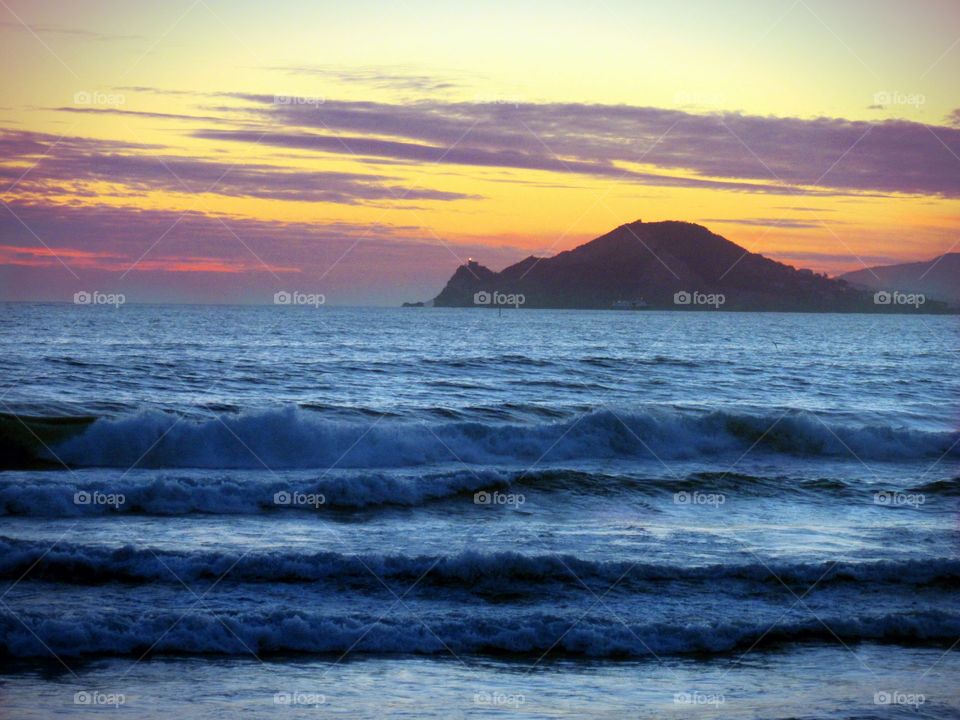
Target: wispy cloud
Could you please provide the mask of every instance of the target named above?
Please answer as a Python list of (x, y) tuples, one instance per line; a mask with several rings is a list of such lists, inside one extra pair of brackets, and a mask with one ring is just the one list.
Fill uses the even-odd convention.
[(105, 33), (82, 28), (70, 27), (56, 24), (9, 21), (0, 21), (0, 28), (7, 30), (31, 32), (41, 35), (58, 35), (76, 39), (100, 41), (121, 40), (143, 40), (143, 35)]
[(88, 115), (113, 115), (139, 119), (142, 118), (172, 120), (214, 122), (228, 122), (227, 118), (210, 115), (179, 114), (175, 113), (141, 111), (110, 107), (100, 108), (64, 106), (50, 109), (59, 112), (64, 112)]
[(838, 253), (803, 251), (791, 251), (773, 250), (765, 253), (769, 256), (785, 262), (791, 262), (806, 265), (810, 263), (836, 265), (841, 265), (845, 263), (860, 270), (865, 262), (870, 265), (890, 264), (903, 261), (891, 256), (875, 254), (864, 254)]
[(88, 183), (105, 183), (120, 186), (122, 194), (160, 190), (184, 193), (211, 193), (227, 196), (351, 204), (401, 199), (405, 201), (432, 200), (446, 201), (474, 198), (470, 195), (426, 188), (406, 187), (389, 176), (343, 172), (294, 170), (278, 166), (253, 163), (233, 163), (187, 158), (156, 151), (156, 147), (72, 137), (58, 138), (36, 133), (8, 132), (0, 134), (0, 146), (4, 151), (5, 164), (0, 165), (0, 183), (16, 184), (22, 192), (76, 192)]
[[(960, 173), (953, 153), (960, 154), (960, 129), (941, 126), (934, 136), (926, 125), (901, 119), (872, 123), (835, 118), (806, 119), (751, 116), (737, 113), (697, 114), (658, 108), (572, 104), (505, 104), (422, 102), (402, 104), (332, 101), (308, 107), (275, 103), (273, 96), (233, 93), (229, 96), (254, 104), (271, 124), (285, 129), (267, 132), (260, 141), (270, 145), (332, 153), (358, 153), (405, 160), (413, 163), (442, 161), (451, 164), (533, 169), (621, 177), (630, 182), (773, 193), (899, 193), (960, 198)], [(254, 136), (248, 131), (200, 130), (197, 137), (250, 143)], [(658, 173), (636, 169), (636, 163), (655, 168)]]
[[(725, 113), (700, 114), (661, 108), (560, 103), (521, 104), (445, 102), (434, 99), (395, 103), (319, 99), (311, 103), (277, 102), (279, 96), (237, 92), (195, 93), (196, 99), (228, 98), (242, 105), (205, 105), (206, 115), (222, 125), (234, 122), (237, 126), (194, 130), (193, 137), (331, 154), (352, 155), (415, 165), (432, 163), (541, 171), (621, 179), (626, 183), (655, 186), (701, 188), (740, 192), (795, 195), (894, 194), (960, 197), (960, 178), (956, 157), (960, 155), (960, 110), (953, 113), (945, 125), (933, 127), (908, 120), (856, 121), (839, 118), (788, 118)], [(136, 87), (127, 90), (182, 95), (184, 91)]]
[(703, 178), (642, 172), (617, 167), (613, 162), (567, 159), (532, 149), (525, 151), (504, 148), (452, 147), (376, 139), (355, 135), (350, 136), (242, 130), (202, 130), (194, 133), (195, 137), (212, 140), (253, 143), (300, 150), (407, 161), (412, 164), (435, 164), (477, 166), (492, 168), (506, 168), (589, 175), (655, 186), (715, 189), (742, 192), (757, 192), (792, 195), (799, 194), (829, 194), (824, 191), (808, 191), (787, 185), (741, 181), (722, 181)]
[[(429, 298), (442, 285), (459, 257), (480, 256), (495, 266), (506, 266), (529, 253), (516, 247), (445, 243), (418, 227), (387, 224), (315, 223), (259, 220), (196, 212), (185, 213), (100, 205), (79, 206), (40, 201), (10, 203), (10, 211), (0, 208), (0, 298), (32, 297), (36, 290), (46, 288), (44, 297), (51, 298), (51, 289), (58, 289), (67, 300), (74, 291), (96, 282), (100, 288), (120, 288), (136, 300), (144, 288), (153, 287), (152, 299), (201, 298), (205, 301), (268, 300), (279, 284), (327, 293), (330, 303), (381, 302), (395, 304), (402, 300)], [(79, 279), (72, 276), (60, 261), (77, 273)]]
[(426, 94), (434, 94), (463, 87), (464, 83), (462, 79), (456, 78), (452, 75), (424, 74), (411, 71), (403, 72), (396, 68), (368, 67), (343, 68), (334, 66), (312, 65), (272, 66), (268, 69), (292, 75), (320, 77), (350, 84), (362, 85), (381, 89), (413, 91)]
[(732, 225), (792, 229), (806, 229), (821, 228), (820, 224), (804, 220), (784, 218), (703, 218), (700, 222)]

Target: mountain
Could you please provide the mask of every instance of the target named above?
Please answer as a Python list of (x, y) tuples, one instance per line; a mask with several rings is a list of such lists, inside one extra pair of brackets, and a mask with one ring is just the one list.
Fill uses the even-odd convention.
[(924, 262), (909, 263), (877, 267), (846, 273), (840, 277), (855, 286), (877, 291), (923, 294), (926, 298), (945, 301), (955, 308), (960, 308), (960, 253), (948, 253)]
[[(643, 306), (661, 309), (704, 309), (794, 311), (916, 311), (915, 306), (876, 306), (872, 294), (836, 279), (792, 267), (751, 252), (701, 226), (690, 223), (674, 221), (647, 223), (637, 220), (580, 246), (548, 258), (527, 258), (497, 273), (473, 261), (459, 267), (431, 304), (440, 307), (462, 307), (478, 305), (513, 305), (531, 308), (565, 308), (600, 309)], [(944, 311), (943, 305), (927, 304), (920, 311)]]

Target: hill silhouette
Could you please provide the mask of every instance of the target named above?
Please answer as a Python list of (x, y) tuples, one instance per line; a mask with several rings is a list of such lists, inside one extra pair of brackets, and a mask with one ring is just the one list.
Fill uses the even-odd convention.
[[(518, 304), (511, 301), (521, 295), (523, 308), (601, 309), (644, 306), (657, 309), (706, 309), (829, 312), (866, 312), (915, 311), (913, 307), (876, 306), (871, 293), (840, 280), (793, 267), (753, 253), (697, 224), (675, 221), (646, 223), (636, 220), (580, 246), (548, 258), (529, 257), (497, 273), (473, 261), (460, 266), (431, 304), (438, 307), (465, 307), (480, 304)], [(944, 306), (931, 303), (920, 309), (927, 312), (944, 311)]]
[(840, 277), (855, 286), (877, 291), (909, 293), (920, 293), (931, 299), (944, 301), (956, 308), (960, 308), (960, 253), (947, 253), (927, 261), (875, 267), (847, 273)]

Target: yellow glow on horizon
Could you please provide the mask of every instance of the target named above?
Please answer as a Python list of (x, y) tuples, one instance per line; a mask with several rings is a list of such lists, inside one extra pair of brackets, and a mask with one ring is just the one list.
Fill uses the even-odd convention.
[[(9, 7), (37, 33), (25, 31), (11, 15), (0, 29), (0, 56), (12, 71), (3, 75), (0, 126), (8, 132), (25, 131), (153, 147), (115, 150), (147, 159), (187, 158), (243, 168), (261, 164), (283, 172), (338, 173), (381, 176), (380, 185), (455, 193), (470, 197), (452, 200), (383, 197), (349, 203), (273, 199), (187, 191), (172, 176), (167, 187), (134, 188), (125, 195), (110, 181), (91, 182), (47, 196), (24, 187), (3, 198), (182, 212), (192, 210), (264, 222), (402, 226), (424, 240), (532, 252), (559, 252), (634, 219), (697, 221), (754, 251), (823, 257), (809, 265), (835, 271), (847, 262), (830, 256), (925, 257), (947, 250), (960, 222), (957, 201), (933, 196), (782, 195), (659, 185), (581, 174), (449, 164), (416, 163), (197, 138), (192, 132), (244, 125), (256, 130), (272, 128), (255, 104), (225, 94), (284, 95), (405, 105), (421, 101), (529, 103), (558, 102), (681, 109), (693, 113), (737, 112), (795, 118), (830, 117), (874, 121), (894, 116), (938, 126), (960, 104), (955, 79), (960, 70), (960, 49), (950, 49), (960, 18), (960, 6), (945, 0), (932, 0), (925, 16), (908, 3), (852, 1), (842, 7), (735, 0), (721, 14), (706, 0), (692, 0), (674, 7), (612, 0), (605, 13), (585, 3), (488, 3), (478, 7), (413, 0), (399, 7), (361, 0), (351, 6), (291, 0), (279, 10), (257, 3), (214, 0), (198, 5), (93, 2), (37, 4), (16, 0)], [(912, 93), (924, 101), (885, 109), (871, 108), (876, 93)], [(642, 163), (617, 165), (622, 170), (690, 178), (711, 179)], [(190, 116), (177, 118), (62, 111), (57, 108), (118, 110)], [(76, 104), (77, 93), (101, 93), (109, 101), (89, 106)], [(397, 139), (373, 129), (365, 137)], [(43, 157), (18, 162), (21, 172)]]

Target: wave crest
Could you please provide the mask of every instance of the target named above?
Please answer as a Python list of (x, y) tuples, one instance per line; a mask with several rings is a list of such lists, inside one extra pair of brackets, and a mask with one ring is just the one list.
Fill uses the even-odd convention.
[(33, 612), (0, 612), (0, 655), (26, 657), (97, 655), (194, 654), (229, 655), (309, 653), (314, 654), (370, 653), (383, 654), (550, 654), (604, 658), (628, 658), (699, 653), (724, 653), (747, 647), (765, 647), (798, 642), (872, 641), (908, 645), (949, 645), (960, 632), (960, 615), (932, 610), (893, 615), (867, 614), (778, 623), (773, 627), (746, 621), (705, 624), (651, 623), (636, 622), (625, 625), (615, 619), (596, 615), (580, 616), (576, 624), (567, 616), (531, 612), (495, 619), (431, 618), (429, 628), (416, 615), (366, 616), (360, 614), (333, 616), (310, 612), (186, 613), (150, 610), (139, 613), (84, 613), (68, 618), (43, 616)]
[(468, 551), (453, 555), (347, 554), (328, 552), (279, 551), (252, 553), (236, 551), (205, 551), (183, 552), (157, 549), (59, 543), (51, 549), (47, 543), (0, 538), (0, 578), (18, 578), (26, 574), (33, 579), (46, 579), (58, 582), (97, 583), (110, 581), (171, 582), (226, 579), (237, 582), (315, 582), (329, 580), (378, 586), (378, 578), (516, 592), (526, 586), (554, 583), (577, 585), (581, 580), (595, 580), (630, 587), (673, 581), (699, 583), (740, 582), (822, 586), (836, 582), (861, 582), (911, 585), (960, 584), (960, 560), (928, 558), (922, 561), (902, 560), (853, 562), (847, 561), (797, 562), (780, 561), (683, 566), (621, 560), (599, 561), (563, 554), (527, 555), (510, 551), (487, 553)]
[(221, 415), (207, 421), (190, 420), (154, 411), (112, 419), (98, 419), (81, 433), (54, 446), (55, 457), (73, 466), (183, 468), (397, 468), (456, 462), (480, 465), (618, 458), (694, 458), (756, 447), (756, 451), (807, 456), (858, 457), (867, 460), (906, 460), (949, 455), (960, 458), (959, 433), (922, 431), (903, 427), (830, 423), (806, 412), (764, 415), (717, 411), (706, 414), (662, 409), (629, 412), (595, 411), (568, 421), (524, 424), (490, 423), (459, 420), (429, 424), (394, 418), (358, 422), (335, 419), (290, 406), (284, 409)]

